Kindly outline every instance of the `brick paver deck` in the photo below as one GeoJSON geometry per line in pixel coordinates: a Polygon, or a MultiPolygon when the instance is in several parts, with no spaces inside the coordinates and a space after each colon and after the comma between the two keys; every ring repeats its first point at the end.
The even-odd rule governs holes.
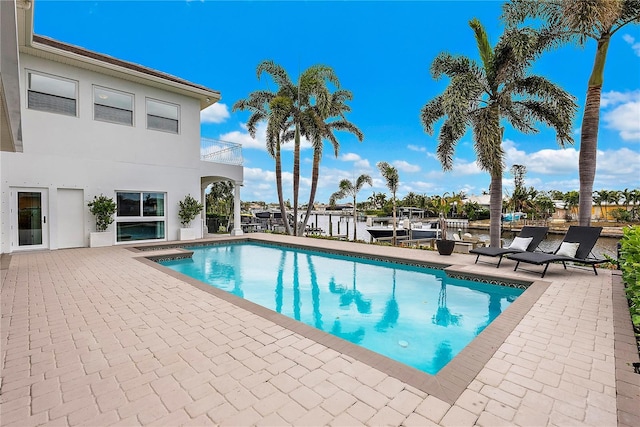
{"type": "MultiPolygon", "coordinates": [[[[598,426],[639,425],[640,378],[628,364],[637,361],[619,280],[603,269],[597,277],[590,270],[550,266],[538,299],[503,332],[505,338],[467,381],[452,374],[451,382],[461,383],[458,394],[431,395],[394,372],[365,363],[370,359],[341,350],[293,324],[286,328],[279,320],[203,290],[182,279],[138,259],[149,254],[132,251],[124,247],[114,247],[15,254],[1,259],[2,294],[0,416],[1,426],[58,425],[405,425],[409,426],[586,425],[598,426]]],[[[539,275],[526,272],[512,273],[510,260],[499,268],[473,264],[474,256],[457,254],[445,258],[434,252],[262,234],[250,237],[293,243],[301,242],[335,250],[361,250],[377,255],[456,265],[455,270],[537,282],[539,275]]]]}

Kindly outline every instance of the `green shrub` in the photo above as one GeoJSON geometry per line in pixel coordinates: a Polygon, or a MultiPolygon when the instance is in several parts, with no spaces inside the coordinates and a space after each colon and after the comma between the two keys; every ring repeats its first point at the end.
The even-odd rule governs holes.
{"type": "Polygon", "coordinates": [[[636,329],[640,328],[640,226],[631,226],[624,229],[623,236],[621,240],[620,259],[620,266],[625,284],[627,297],[629,301],[629,304],[632,321],[636,329]]]}
{"type": "Polygon", "coordinates": [[[113,216],[116,211],[116,204],[113,199],[105,196],[101,194],[100,196],[94,196],[94,200],[88,203],[89,211],[96,217],[96,231],[101,232],[106,230],[110,224],[114,222],[113,216]]]}
{"type": "Polygon", "coordinates": [[[201,212],[204,207],[204,205],[199,202],[189,194],[185,196],[184,200],[179,202],[179,209],[178,214],[181,223],[184,228],[188,227],[193,219],[201,212]]]}
{"type": "Polygon", "coordinates": [[[622,208],[614,209],[611,213],[612,217],[617,221],[615,222],[627,222],[631,221],[632,217],[632,216],[631,212],[627,210],[622,208]]]}

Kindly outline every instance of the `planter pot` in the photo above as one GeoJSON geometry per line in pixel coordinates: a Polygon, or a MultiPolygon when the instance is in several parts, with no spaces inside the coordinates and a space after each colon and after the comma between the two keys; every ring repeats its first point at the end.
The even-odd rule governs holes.
{"type": "Polygon", "coordinates": [[[436,240],[436,246],[438,251],[440,255],[451,255],[454,249],[455,245],[455,240],[436,240]]]}
{"type": "Polygon", "coordinates": [[[196,230],[193,228],[180,228],[179,233],[179,239],[180,241],[189,240],[195,240],[196,238],[196,230]]]}
{"type": "Polygon", "coordinates": [[[102,247],[111,246],[114,244],[114,240],[113,233],[108,231],[102,232],[90,232],[90,238],[89,247],[102,247]]]}

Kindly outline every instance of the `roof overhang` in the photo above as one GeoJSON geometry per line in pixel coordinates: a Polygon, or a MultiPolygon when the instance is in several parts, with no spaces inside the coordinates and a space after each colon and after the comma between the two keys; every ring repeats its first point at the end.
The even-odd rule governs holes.
{"type": "Polygon", "coordinates": [[[0,151],[17,152],[23,152],[21,129],[20,79],[19,66],[16,6],[15,0],[0,1],[0,151]]]}

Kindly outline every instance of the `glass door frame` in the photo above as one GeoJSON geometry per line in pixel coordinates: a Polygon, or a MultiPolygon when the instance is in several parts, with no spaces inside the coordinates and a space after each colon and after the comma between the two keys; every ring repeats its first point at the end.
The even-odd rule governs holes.
{"type": "Polygon", "coordinates": [[[49,208],[49,192],[47,188],[17,187],[12,187],[10,191],[11,193],[11,226],[12,230],[11,237],[11,251],[40,250],[45,249],[49,249],[49,225],[50,221],[49,208]],[[18,198],[19,193],[40,193],[40,210],[42,230],[42,240],[40,244],[32,245],[20,245],[19,232],[19,221],[18,198]]]}

